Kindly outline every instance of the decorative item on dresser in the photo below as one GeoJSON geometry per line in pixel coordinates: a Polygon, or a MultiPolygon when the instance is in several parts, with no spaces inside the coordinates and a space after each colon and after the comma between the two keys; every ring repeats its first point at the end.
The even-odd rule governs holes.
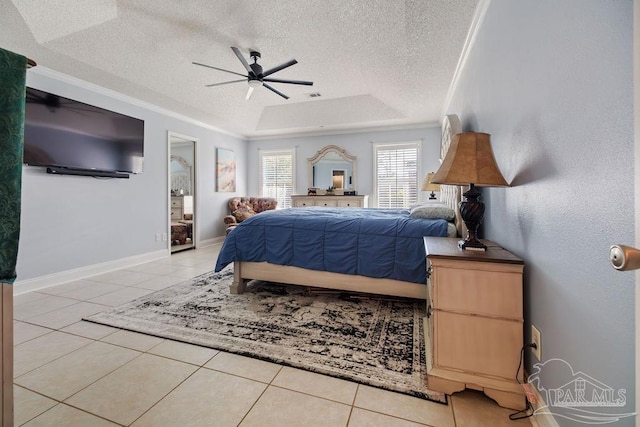
{"type": "Polygon", "coordinates": [[[336,195],[332,196],[324,195],[320,196],[316,195],[291,195],[292,203],[292,207],[309,207],[316,206],[327,207],[350,208],[356,207],[361,208],[368,208],[368,195],[353,195],[349,196],[343,195],[336,195]]]}
{"type": "Polygon", "coordinates": [[[449,394],[469,388],[480,390],[504,407],[521,410],[526,407],[524,392],[519,383],[524,379],[519,364],[523,340],[523,301],[522,276],[524,265],[523,261],[496,244],[486,240],[482,242],[488,247],[486,252],[463,251],[459,247],[455,238],[424,237],[428,266],[428,285],[430,297],[425,331],[431,336],[433,361],[427,361],[428,383],[431,389],[449,394]]]}
{"type": "Polygon", "coordinates": [[[478,228],[483,220],[485,208],[484,203],[478,200],[481,194],[475,186],[509,186],[498,168],[491,147],[489,134],[476,132],[468,132],[455,135],[452,140],[451,145],[441,166],[431,181],[438,184],[470,185],[469,190],[463,194],[466,200],[460,203],[460,213],[468,229],[467,238],[459,242],[461,249],[486,251],[486,247],[478,238],[478,228]]]}

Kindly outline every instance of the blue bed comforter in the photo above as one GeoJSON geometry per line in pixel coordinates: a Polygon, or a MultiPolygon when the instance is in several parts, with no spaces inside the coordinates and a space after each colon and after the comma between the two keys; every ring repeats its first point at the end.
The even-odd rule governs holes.
{"type": "Polygon", "coordinates": [[[308,269],[420,283],[426,283],[426,257],[423,236],[446,236],[447,224],[445,220],[418,219],[410,218],[408,210],[311,208],[294,208],[290,209],[266,211],[244,221],[227,236],[218,257],[215,271],[219,271],[233,261],[266,262],[279,265],[294,266],[308,269]]]}

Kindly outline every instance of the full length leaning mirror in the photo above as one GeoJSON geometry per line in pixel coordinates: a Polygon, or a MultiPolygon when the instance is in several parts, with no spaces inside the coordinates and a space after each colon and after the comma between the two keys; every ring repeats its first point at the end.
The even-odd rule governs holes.
{"type": "Polygon", "coordinates": [[[321,149],[312,157],[308,159],[309,181],[311,187],[325,189],[332,187],[336,189],[351,190],[356,190],[356,157],[349,154],[343,149],[334,145],[328,145],[321,149]]]}

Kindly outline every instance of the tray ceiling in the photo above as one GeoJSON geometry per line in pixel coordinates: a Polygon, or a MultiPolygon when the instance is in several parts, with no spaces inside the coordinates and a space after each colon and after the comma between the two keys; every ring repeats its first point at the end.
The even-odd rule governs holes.
{"type": "Polygon", "coordinates": [[[374,127],[433,123],[439,120],[447,92],[470,27],[477,0],[329,0],[249,1],[229,0],[192,0],[185,2],[162,0],[59,0],[55,2],[37,2],[30,0],[14,0],[0,4],[0,47],[29,56],[42,66],[130,96],[248,138],[272,135],[374,127]],[[270,76],[275,78],[314,81],[313,87],[273,83],[274,87],[291,97],[287,101],[265,88],[257,88],[250,100],[244,100],[248,84],[243,82],[208,88],[204,85],[241,78],[232,74],[193,65],[195,61],[246,74],[230,46],[237,46],[248,58],[250,49],[261,52],[260,64],[267,70],[294,57],[299,63],[270,76]]]}

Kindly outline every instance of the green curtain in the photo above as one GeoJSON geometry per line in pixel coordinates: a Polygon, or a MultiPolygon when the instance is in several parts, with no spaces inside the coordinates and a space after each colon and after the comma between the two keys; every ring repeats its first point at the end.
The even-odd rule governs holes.
{"type": "Polygon", "coordinates": [[[16,277],[15,269],[17,257],[20,227],[21,190],[24,125],[25,94],[27,58],[0,48],[0,282],[12,284],[16,277]]]}

